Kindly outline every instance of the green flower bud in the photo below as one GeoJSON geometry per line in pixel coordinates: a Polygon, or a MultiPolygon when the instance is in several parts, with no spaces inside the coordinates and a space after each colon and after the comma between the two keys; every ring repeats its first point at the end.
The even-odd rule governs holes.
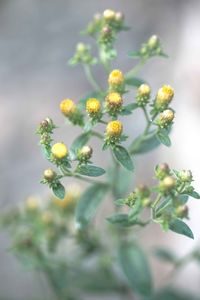
{"type": "Polygon", "coordinates": [[[145,185],[144,184],[140,184],[136,189],[135,191],[137,196],[139,196],[141,198],[146,198],[150,196],[150,192],[149,188],[145,185]]]}
{"type": "Polygon", "coordinates": [[[183,218],[187,218],[188,216],[188,206],[186,205],[181,205],[176,208],[176,212],[175,212],[177,217],[182,219],[183,218]]]}
{"type": "Polygon", "coordinates": [[[155,170],[156,178],[157,178],[161,180],[165,178],[165,177],[169,175],[170,171],[170,169],[168,165],[169,164],[164,163],[160,163],[162,164],[157,165],[155,170]]]}
{"type": "Polygon", "coordinates": [[[172,190],[176,185],[176,181],[174,177],[170,176],[165,177],[162,181],[161,181],[159,186],[161,190],[161,191],[168,192],[172,190]]]}
{"type": "Polygon", "coordinates": [[[179,172],[179,178],[180,178],[182,182],[190,182],[188,183],[192,182],[193,176],[192,177],[192,172],[189,170],[183,170],[179,172]]]}
{"type": "Polygon", "coordinates": [[[55,178],[57,174],[53,170],[49,168],[50,169],[46,169],[44,172],[44,180],[45,178],[48,182],[52,182],[55,178]]]}
{"type": "Polygon", "coordinates": [[[142,199],[142,206],[145,207],[150,207],[151,206],[151,202],[150,198],[146,198],[142,199]]]}
{"type": "Polygon", "coordinates": [[[152,35],[149,39],[147,43],[148,47],[152,50],[156,50],[155,49],[160,46],[160,42],[158,36],[154,35],[152,35]]]}

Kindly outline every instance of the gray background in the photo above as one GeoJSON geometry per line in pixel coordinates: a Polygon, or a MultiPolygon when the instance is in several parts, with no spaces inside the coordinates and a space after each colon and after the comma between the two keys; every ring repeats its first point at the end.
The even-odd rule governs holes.
{"type": "MultiPolygon", "coordinates": [[[[37,124],[46,116],[51,116],[60,127],[55,135],[70,144],[78,131],[65,126],[58,107],[60,100],[67,97],[77,100],[91,89],[85,78],[83,72],[78,68],[72,69],[67,66],[68,59],[72,56],[75,44],[84,37],[79,38],[78,33],[88,22],[93,14],[108,7],[125,12],[127,23],[133,28],[128,34],[122,33],[118,44],[120,57],[118,61],[113,63],[113,67],[117,67],[127,72],[132,61],[124,58],[128,50],[137,49],[142,42],[155,33],[161,37],[166,52],[170,55],[170,60],[154,59],[149,62],[140,75],[145,77],[155,91],[164,83],[169,83],[175,88],[176,94],[174,107],[177,111],[176,122],[172,136],[173,145],[169,150],[163,147],[152,154],[136,159],[138,181],[150,182],[154,164],[166,160],[175,168],[191,168],[196,179],[195,186],[200,189],[199,181],[200,149],[199,131],[200,127],[200,87],[199,83],[200,73],[200,2],[192,0],[188,1],[174,0],[142,0],[106,1],[88,0],[82,1],[56,0],[0,0],[0,126],[1,130],[0,139],[0,164],[1,210],[7,206],[24,200],[30,195],[44,195],[48,192],[46,187],[39,185],[42,170],[49,165],[41,156],[37,137],[34,133],[37,124]]],[[[0,276],[0,296],[10,299],[19,299],[24,300],[31,299],[34,290],[34,297],[42,293],[48,299],[47,291],[41,287],[41,282],[36,275],[24,271],[6,250],[10,242],[1,233],[0,260],[1,267],[0,276]]],[[[198,202],[191,200],[191,224],[196,238],[194,242],[187,239],[169,234],[163,235],[157,227],[152,227],[145,232],[140,234],[142,242],[147,248],[156,243],[170,244],[181,255],[197,244],[200,230],[199,218],[200,206],[198,202]]],[[[180,287],[186,280],[189,289],[200,292],[199,287],[200,274],[198,269],[191,265],[184,270],[177,283],[180,287]]],[[[135,115],[135,119],[129,119],[125,125],[125,132],[134,137],[143,127],[143,117],[135,115]]],[[[164,284],[168,269],[153,261],[154,271],[159,285],[164,284]]],[[[96,75],[100,83],[105,83],[105,78],[100,70],[96,70],[96,75]]],[[[100,163],[102,153],[98,152],[95,158],[100,163]]]]}

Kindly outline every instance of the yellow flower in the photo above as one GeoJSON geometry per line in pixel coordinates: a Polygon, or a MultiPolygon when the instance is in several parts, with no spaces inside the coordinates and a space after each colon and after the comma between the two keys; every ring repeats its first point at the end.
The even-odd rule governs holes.
{"type": "Polygon", "coordinates": [[[90,114],[98,114],[100,112],[101,108],[101,104],[99,100],[95,98],[91,98],[87,100],[86,105],[86,111],[90,114]]]}
{"type": "Polygon", "coordinates": [[[65,158],[68,154],[68,150],[64,143],[57,143],[53,145],[51,149],[51,151],[53,155],[56,159],[61,159],[65,158]]]}
{"type": "Polygon", "coordinates": [[[33,196],[32,196],[28,198],[26,202],[26,208],[31,211],[34,211],[38,209],[39,207],[39,199],[33,196]]]}
{"type": "Polygon", "coordinates": [[[125,79],[123,74],[120,70],[116,69],[114,70],[109,74],[108,83],[111,85],[119,85],[123,84],[125,79]]]}
{"type": "Polygon", "coordinates": [[[75,183],[71,183],[67,188],[67,192],[65,198],[62,200],[61,200],[57,198],[53,198],[53,203],[61,208],[65,208],[69,206],[74,204],[77,201],[81,194],[81,189],[79,185],[75,183]]]}
{"type": "Polygon", "coordinates": [[[115,19],[115,12],[114,11],[110,9],[106,9],[103,13],[103,17],[107,20],[111,20],[115,19]]]}
{"type": "Polygon", "coordinates": [[[123,130],[123,127],[121,122],[117,120],[113,121],[112,121],[107,124],[106,131],[107,136],[112,137],[119,137],[121,134],[123,130]]]}
{"type": "Polygon", "coordinates": [[[72,115],[76,112],[76,106],[72,100],[70,99],[63,99],[65,100],[61,101],[60,105],[60,109],[63,114],[68,117],[72,115]]]}
{"type": "Polygon", "coordinates": [[[151,92],[151,90],[150,86],[146,84],[141,84],[143,85],[140,85],[137,91],[139,96],[145,97],[149,97],[151,92]]]}
{"type": "Polygon", "coordinates": [[[172,87],[168,85],[164,85],[158,90],[156,98],[156,105],[159,107],[165,105],[163,106],[167,106],[171,101],[174,95],[174,91],[172,87]]]}
{"type": "Polygon", "coordinates": [[[119,93],[111,92],[113,93],[109,93],[106,98],[106,103],[107,101],[108,106],[115,108],[116,107],[121,107],[122,103],[123,105],[123,100],[120,94],[119,93]]]}

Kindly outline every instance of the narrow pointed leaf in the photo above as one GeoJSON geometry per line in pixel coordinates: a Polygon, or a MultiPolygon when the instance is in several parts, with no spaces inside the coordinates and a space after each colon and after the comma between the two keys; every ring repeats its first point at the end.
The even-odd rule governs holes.
{"type": "Polygon", "coordinates": [[[92,219],[95,215],[98,208],[106,194],[108,190],[108,186],[104,184],[98,183],[100,184],[95,184],[91,186],[87,189],[86,190],[81,197],[77,205],[75,214],[76,218],[76,221],[79,225],[81,227],[87,226],[92,219]]]}
{"type": "Polygon", "coordinates": [[[176,219],[172,221],[169,224],[169,228],[170,230],[179,234],[184,235],[190,238],[194,239],[194,237],[193,233],[187,224],[182,221],[178,219],[176,219]]]}
{"type": "Polygon", "coordinates": [[[152,291],[152,280],[149,266],[145,255],[140,247],[135,243],[130,243],[126,242],[121,245],[119,249],[119,261],[122,269],[132,289],[139,294],[144,296],[148,296],[149,297],[152,291]]]}
{"type": "Polygon", "coordinates": [[[65,190],[64,186],[60,183],[58,184],[57,185],[52,187],[52,192],[53,190],[54,195],[60,199],[64,199],[65,195],[65,190]]]}
{"type": "Polygon", "coordinates": [[[113,149],[113,153],[117,161],[125,168],[130,171],[133,171],[134,169],[133,161],[132,160],[127,150],[123,147],[119,145],[117,146],[113,149]]]}
{"type": "Polygon", "coordinates": [[[81,165],[80,167],[79,165],[78,172],[79,174],[92,177],[97,177],[102,175],[105,174],[105,170],[102,168],[96,166],[90,165],[81,165]]]}

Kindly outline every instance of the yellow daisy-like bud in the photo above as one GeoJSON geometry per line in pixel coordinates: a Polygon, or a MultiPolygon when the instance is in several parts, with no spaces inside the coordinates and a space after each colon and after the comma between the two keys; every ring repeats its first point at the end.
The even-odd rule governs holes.
{"type": "Polygon", "coordinates": [[[90,115],[94,115],[100,113],[101,109],[101,104],[99,100],[95,98],[91,98],[87,100],[86,105],[86,110],[90,115]]]}
{"type": "Polygon", "coordinates": [[[51,151],[53,155],[53,157],[57,159],[61,159],[65,158],[68,154],[68,150],[64,143],[57,143],[53,145],[51,149],[51,151]]]}
{"type": "Polygon", "coordinates": [[[55,178],[56,174],[53,170],[49,168],[50,169],[47,169],[45,170],[43,176],[44,174],[44,179],[48,180],[46,181],[51,181],[55,178]]]}
{"type": "Polygon", "coordinates": [[[137,91],[138,95],[144,97],[149,97],[151,92],[151,90],[150,86],[146,84],[141,84],[143,85],[140,85],[137,91]]]}
{"type": "Polygon", "coordinates": [[[158,90],[155,102],[157,108],[167,107],[169,103],[170,103],[173,98],[174,94],[174,91],[172,87],[168,85],[165,85],[158,90]]]}
{"type": "Polygon", "coordinates": [[[116,69],[112,71],[109,75],[108,81],[109,85],[122,85],[124,83],[125,79],[123,74],[120,70],[116,69]]]}
{"type": "Polygon", "coordinates": [[[148,103],[150,96],[151,90],[150,86],[146,84],[141,84],[143,85],[140,85],[137,91],[136,99],[138,104],[138,105],[143,107],[144,106],[148,103]]]}
{"type": "Polygon", "coordinates": [[[103,13],[103,17],[107,20],[109,20],[107,21],[111,20],[115,19],[115,12],[114,11],[110,9],[106,9],[103,13]]]}
{"type": "Polygon", "coordinates": [[[121,122],[117,120],[113,121],[112,121],[108,123],[106,129],[106,133],[108,137],[118,137],[122,134],[123,128],[123,126],[121,122]]]}
{"type": "Polygon", "coordinates": [[[173,120],[174,118],[174,112],[170,109],[166,109],[168,110],[164,110],[159,116],[158,121],[157,120],[158,125],[165,126],[169,125],[173,120]]]}
{"type": "Polygon", "coordinates": [[[91,158],[92,156],[93,150],[90,146],[86,145],[82,147],[79,151],[78,156],[80,159],[87,160],[91,158]]]}
{"type": "Polygon", "coordinates": [[[65,100],[61,101],[60,105],[60,109],[63,114],[67,117],[72,116],[76,111],[76,106],[72,100],[70,99],[63,99],[65,100]]]}
{"type": "Polygon", "coordinates": [[[111,108],[118,108],[122,106],[123,102],[123,100],[120,94],[119,93],[111,92],[113,93],[109,93],[106,98],[106,102],[107,106],[109,106],[111,108]]]}
{"type": "Polygon", "coordinates": [[[39,202],[38,198],[32,196],[28,198],[26,202],[26,208],[31,211],[34,211],[38,209],[39,207],[39,202]]]}

